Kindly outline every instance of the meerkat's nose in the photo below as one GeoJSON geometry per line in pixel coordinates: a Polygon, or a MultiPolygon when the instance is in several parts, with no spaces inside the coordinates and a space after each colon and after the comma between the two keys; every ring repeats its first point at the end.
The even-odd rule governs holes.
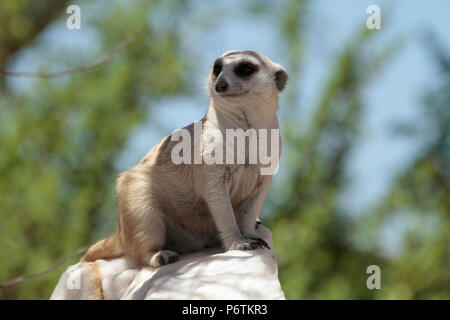
{"type": "Polygon", "coordinates": [[[215,86],[215,90],[217,93],[221,92],[225,92],[228,88],[228,84],[226,80],[222,79],[220,79],[216,82],[215,86]]]}

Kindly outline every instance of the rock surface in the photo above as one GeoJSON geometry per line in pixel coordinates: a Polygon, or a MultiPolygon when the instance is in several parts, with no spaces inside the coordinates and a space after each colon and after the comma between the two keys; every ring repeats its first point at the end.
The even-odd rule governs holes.
{"type": "MultiPolygon", "coordinates": [[[[266,249],[259,249],[251,251],[235,251],[221,252],[217,250],[209,250],[182,256],[179,261],[156,269],[142,266],[134,259],[127,257],[122,257],[108,261],[99,259],[95,262],[82,262],[69,267],[62,275],[50,299],[121,299],[132,300],[181,299],[285,299],[278,278],[277,263],[272,250],[266,249]]],[[[270,230],[260,225],[256,232],[273,248],[270,230]]]]}

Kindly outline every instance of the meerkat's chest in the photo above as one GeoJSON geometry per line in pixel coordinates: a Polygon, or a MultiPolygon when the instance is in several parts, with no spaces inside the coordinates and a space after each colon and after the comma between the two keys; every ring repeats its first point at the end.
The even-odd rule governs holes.
{"type": "Polygon", "coordinates": [[[229,174],[227,178],[228,179],[227,183],[228,183],[231,201],[234,205],[239,203],[247,198],[251,194],[261,181],[261,176],[259,168],[257,165],[234,165],[229,167],[229,174]]]}

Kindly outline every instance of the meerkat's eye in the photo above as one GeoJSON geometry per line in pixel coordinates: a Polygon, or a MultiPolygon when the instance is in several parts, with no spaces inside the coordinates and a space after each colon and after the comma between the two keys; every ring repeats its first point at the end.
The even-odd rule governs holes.
{"type": "Polygon", "coordinates": [[[213,74],[217,77],[218,77],[222,70],[222,64],[220,62],[216,62],[214,65],[213,70],[213,74]]]}
{"type": "Polygon", "coordinates": [[[237,75],[240,77],[247,77],[251,75],[257,71],[258,69],[259,68],[255,65],[251,63],[247,62],[242,62],[244,63],[241,63],[236,67],[234,71],[236,75],[237,75]]]}

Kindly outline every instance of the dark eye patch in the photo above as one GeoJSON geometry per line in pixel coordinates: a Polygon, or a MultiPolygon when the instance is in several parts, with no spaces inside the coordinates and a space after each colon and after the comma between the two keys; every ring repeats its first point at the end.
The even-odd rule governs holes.
{"type": "Polygon", "coordinates": [[[216,61],[213,67],[213,74],[217,77],[218,77],[222,70],[222,62],[220,61],[216,61]]]}
{"type": "Polygon", "coordinates": [[[243,62],[239,64],[238,64],[234,70],[234,72],[237,76],[242,77],[248,77],[253,74],[258,70],[258,67],[252,63],[248,62],[243,62]]]}

